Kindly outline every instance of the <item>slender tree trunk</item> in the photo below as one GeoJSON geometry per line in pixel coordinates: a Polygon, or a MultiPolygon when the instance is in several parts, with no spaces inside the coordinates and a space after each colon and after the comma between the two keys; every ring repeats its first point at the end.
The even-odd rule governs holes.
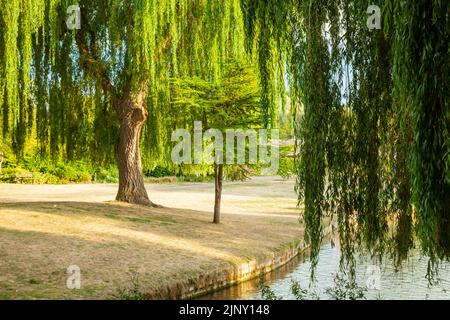
{"type": "Polygon", "coordinates": [[[3,152],[0,152],[0,175],[2,175],[2,164],[4,155],[3,152]]]}
{"type": "Polygon", "coordinates": [[[214,223],[219,224],[220,222],[221,199],[222,192],[223,176],[223,164],[215,164],[214,170],[215,172],[215,196],[214,217],[214,223]]]}
{"type": "Polygon", "coordinates": [[[144,184],[140,151],[140,137],[142,126],[147,116],[147,112],[145,107],[129,107],[132,103],[130,101],[122,103],[126,105],[121,109],[125,111],[121,118],[119,143],[117,157],[119,173],[119,188],[116,200],[133,204],[148,205],[153,205],[149,198],[146,190],[144,184]]]}

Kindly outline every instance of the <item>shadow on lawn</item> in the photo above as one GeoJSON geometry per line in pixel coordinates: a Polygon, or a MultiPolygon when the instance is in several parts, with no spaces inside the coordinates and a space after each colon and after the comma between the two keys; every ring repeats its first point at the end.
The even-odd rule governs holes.
{"type": "Polygon", "coordinates": [[[142,275],[144,288],[158,287],[162,283],[193,277],[205,270],[231,264],[238,264],[245,260],[261,257],[280,245],[291,241],[297,229],[299,237],[301,228],[295,220],[260,216],[227,215],[222,225],[211,224],[212,212],[167,208],[151,208],[111,202],[106,203],[90,202],[12,202],[0,204],[0,257],[0,290],[19,290],[17,294],[24,292],[25,297],[41,298],[70,296],[65,287],[66,268],[74,263],[82,269],[87,291],[80,292],[81,297],[104,297],[104,292],[125,285],[129,279],[127,275],[131,269],[138,270],[142,275]]]}
{"type": "Polygon", "coordinates": [[[192,210],[168,208],[155,208],[136,206],[113,202],[105,203],[73,202],[15,202],[0,204],[0,213],[4,210],[9,212],[9,221],[3,222],[8,216],[0,216],[0,227],[26,231],[38,231],[54,234],[64,234],[93,240],[96,236],[103,241],[119,242],[123,241],[140,243],[144,245],[158,245],[220,259],[229,260],[236,256],[249,255],[260,247],[263,249],[292,240],[292,230],[301,229],[296,220],[290,218],[259,215],[227,215],[222,225],[211,224],[212,213],[192,210]]]}

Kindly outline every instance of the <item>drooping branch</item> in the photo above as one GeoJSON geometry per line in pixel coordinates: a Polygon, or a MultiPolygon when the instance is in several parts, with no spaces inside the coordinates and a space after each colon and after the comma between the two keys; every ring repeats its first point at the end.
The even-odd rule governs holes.
{"type": "Polygon", "coordinates": [[[120,105],[117,91],[110,78],[108,70],[101,58],[100,50],[97,43],[97,36],[95,31],[91,27],[83,9],[81,9],[81,29],[77,30],[75,38],[79,52],[81,65],[85,71],[91,75],[95,76],[96,79],[100,81],[103,91],[110,94],[113,107],[120,113],[118,106],[120,105]],[[91,38],[88,46],[87,40],[87,35],[91,38]]]}

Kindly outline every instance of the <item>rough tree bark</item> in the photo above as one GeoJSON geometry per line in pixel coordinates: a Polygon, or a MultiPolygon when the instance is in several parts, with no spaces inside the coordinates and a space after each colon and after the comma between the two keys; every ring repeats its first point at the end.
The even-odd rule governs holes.
{"type": "Polygon", "coordinates": [[[127,94],[125,98],[121,101],[116,109],[119,114],[120,124],[120,129],[119,144],[117,154],[117,158],[119,173],[119,187],[116,199],[118,201],[136,204],[147,205],[154,205],[149,199],[144,183],[140,150],[140,136],[143,125],[148,115],[145,104],[147,95],[146,88],[146,83],[144,83],[136,94],[127,94]]]}
{"type": "MultiPolygon", "coordinates": [[[[76,41],[80,54],[80,63],[82,68],[88,73],[98,79],[105,94],[108,94],[120,121],[120,130],[119,145],[117,151],[117,160],[119,172],[119,187],[116,200],[134,204],[157,206],[150,201],[144,184],[140,151],[140,136],[143,125],[148,115],[146,105],[148,94],[148,82],[144,80],[136,83],[136,86],[132,86],[128,83],[125,88],[116,88],[113,84],[109,76],[109,72],[101,58],[101,53],[97,41],[97,34],[95,30],[91,28],[86,17],[86,12],[82,9],[81,14],[82,22],[81,29],[77,31],[76,37],[76,41]]],[[[63,23],[63,34],[68,32],[63,23]]]]}
{"type": "Polygon", "coordinates": [[[215,199],[214,214],[214,218],[213,222],[216,224],[220,224],[221,200],[222,191],[223,179],[223,164],[215,164],[214,170],[215,172],[215,199]]]}

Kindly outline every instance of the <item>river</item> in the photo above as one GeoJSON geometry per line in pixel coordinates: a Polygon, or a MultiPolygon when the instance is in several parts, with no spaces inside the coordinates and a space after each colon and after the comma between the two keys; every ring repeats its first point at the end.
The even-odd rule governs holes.
{"type": "MultiPolygon", "coordinates": [[[[438,278],[439,282],[431,287],[425,277],[428,263],[428,259],[421,256],[418,251],[413,251],[401,269],[396,271],[392,264],[388,260],[380,266],[373,265],[366,259],[358,259],[358,264],[356,272],[357,285],[365,289],[364,295],[365,299],[404,299],[408,300],[421,299],[450,299],[450,262],[444,262],[440,265],[438,278]]],[[[276,295],[283,299],[296,299],[291,290],[293,281],[299,282],[302,288],[308,288],[310,283],[310,261],[308,257],[298,257],[283,267],[265,276],[265,282],[276,295]]],[[[313,289],[308,290],[316,293],[306,298],[333,299],[326,291],[335,286],[335,276],[339,270],[340,251],[338,247],[334,247],[329,243],[322,246],[316,271],[317,281],[313,289]]],[[[200,299],[222,299],[226,300],[253,299],[261,299],[261,291],[259,287],[260,280],[256,279],[203,297],[200,299]]]]}

